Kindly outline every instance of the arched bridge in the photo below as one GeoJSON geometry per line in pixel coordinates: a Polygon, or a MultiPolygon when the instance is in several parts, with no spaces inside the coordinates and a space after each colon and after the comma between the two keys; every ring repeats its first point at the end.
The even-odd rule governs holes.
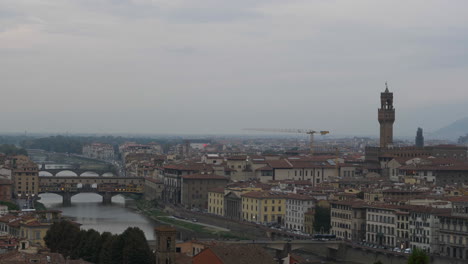
{"type": "Polygon", "coordinates": [[[126,193],[143,194],[144,188],[144,178],[116,177],[65,177],[53,176],[51,177],[39,177],[39,194],[44,193],[53,193],[61,195],[63,199],[63,205],[67,206],[71,205],[71,197],[80,193],[95,193],[100,194],[103,198],[103,204],[110,204],[113,196],[126,193]]]}
{"type": "Polygon", "coordinates": [[[64,176],[66,176],[70,175],[70,172],[74,174],[75,175],[71,175],[71,177],[81,177],[86,175],[84,174],[88,174],[99,176],[103,176],[107,175],[112,176],[110,177],[115,176],[115,169],[111,166],[110,165],[106,168],[102,169],[90,169],[82,168],[78,165],[72,167],[56,168],[47,168],[46,164],[42,164],[39,170],[39,173],[43,172],[47,172],[53,176],[57,176],[59,174],[63,173],[67,173],[69,174],[64,176]]]}
{"type": "Polygon", "coordinates": [[[319,240],[314,240],[280,240],[272,241],[252,240],[230,241],[223,241],[223,243],[232,244],[255,244],[264,247],[272,249],[280,250],[284,249],[286,244],[290,244],[292,250],[301,249],[305,249],[313,247],[322,246],[333,249],[338,250],[339,246],[344,242],[340,240],[331,240],[327,241],[319,240]]]}

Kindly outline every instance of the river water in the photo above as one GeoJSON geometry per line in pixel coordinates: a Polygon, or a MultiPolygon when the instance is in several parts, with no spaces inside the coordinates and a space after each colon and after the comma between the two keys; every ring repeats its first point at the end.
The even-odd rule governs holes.
{"type": "MultiPolygon", "coordinates": [[[[58,195],[45,193],[47,194],[40,194],[41,199],[39,201],[45,205],[49,209],[54,209],[62,211],[63,216],[70,218],[81,224],[81,229],[94,229],[100,232],[110,232],[114,234],[120,234],[129,227],[138,227],[144,231],[147,240],[155,240],[153,231],[155,227],[161,224],[139,213],[132,209],[125,207],[126,199],[122,196],[118,195],[113,197],[111,205],[102,205],[102,196],[92,193],[84,193],[78,194],[72,197],[72,205],[69,207],[62,207],[62,197],[58,195]]],[[[318,260],[315,256],[308,255],[303,257],[318,260]]],[[[184,233],[181,229],[178,233],[184,233]]],[[[133,202],[131,199],[126,202],[133,202]]],[[[332,263],[323,261],[322,263],[332,263]]],[[[349,262],[339,262],[343,264],[349,262]]],[[[189,234],[184,236],[191,236],[189,234]]]]}
{"type": "Polygon", "coordinates": [[[81,224],[81,229],[94,229],[100,232],[110,232],[114,234],[119,234],[129,227],[138,227],[144,231],[147,240],[154,240],[154,235],[153,231],[156,226],[160,225],[155,221],[129,208],[125,208],[125,198],[119,195],[112,197],[112,205],[102,205],[102,196],[92,193],[84,193],[78,194],[72,197],[72,205],[69,207],[62,207],[62,197],[57,194],[40,194],[41,199],[39,201],[45,205],[49,209],[61,210],[63,215],[72,219],[81,224]]]}

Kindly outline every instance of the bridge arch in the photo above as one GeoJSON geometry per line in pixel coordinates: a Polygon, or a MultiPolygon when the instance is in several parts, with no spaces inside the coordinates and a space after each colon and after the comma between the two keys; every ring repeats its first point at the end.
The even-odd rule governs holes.
{"type": "Polygon", "coordinates": [[[93,171],[86,171],[82,173],[81,172],[80,177],[97,177],[101,176],[97,173],[93,171]]]}
{"type": "Polygon", "coordinates": [[[39,177],[50,177],[54,176],[53,174],[47,171],[39,171],[39,177]]]}
{"type": "Polygon", "coordinates": [[[78,175],[74,171],[68,170],[63,170],[55,174],[56,177],[77,177],[78,175]]]}
{"type": "Polygon", "coordinates": [[[115,174],[112,172],[106,172],[102,174],[102,177],[115,177],[115,174]]]}

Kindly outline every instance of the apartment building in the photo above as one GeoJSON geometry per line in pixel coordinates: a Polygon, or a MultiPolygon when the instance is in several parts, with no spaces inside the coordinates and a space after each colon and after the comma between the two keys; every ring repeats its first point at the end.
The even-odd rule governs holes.
{"type": "Polygon", "coordinates": [[[82,151],[83,155],[94,159],[107,160],[114,160],[115,158],[115,152],[113,146],[109,144],[99,143],[92,143],[83,146],[82,151]]]}
{"type": "MultiPolygon", "coordinates": [[[[267,182],[273,180],[305,180],[310,181],[313,186],[321,183],[333,176],[339,175],[339,167],[336,166],[326,161],[302,160],[299,158],[291,157],[287,159],[273,160],[266,160],[264,166],[260,167],[255,170],[255,176],[260,179],[261,182],[267,182]]],[[[347,171],[353,170],[354,168],[348,169],[347,171]]]]}
{"type": "Polygon", "coordinates": [[[13,189],[13,193],[14,197],[24,199],[33,197],[37,197],[39,189],[39,180],[38,171],[39,173],[38,165],[31,161],[28,157],[24,156],[15,156],[12,160],[12,169],[13,189]]]}
{"type": "Polygon", "coordinates": [[[263,223],[263,224],[270,223],[276,223],[283,224],[284,222],[286,201],[285,203],[285,194],[279,192],[267,191],[251,191],[253,192],[248,192],[241,195],[242,199],[242,216],[244,220],[249,221],[263,223]]]}
{"type": "Polygon", "coordinates": [[[208,213],[215,214],[215,215],[224,216],[224,203],[225,189],[223,188],[213,188],[208,191],[208,213]]]}
{"type": "Polygon", "coordinates": [[[331,210],[331,233],[344,240],[361,241],[365,240],[366,230],[366,210],[364,201],[354,200],[356,201],[334,201],[330,202],[331,210]]]}
{"type": "MultiPolygon", "coordinates": [[[[215,188],[223,188],[228,184],[229,179],[223,176],[213,174],[203,173],[194,174],[181,176],[181,203],[185,208],[190,209],[194,208],[203,209],[208,209],[208,190],[215,188]]],[[[222,216],[222,210],[221,213],[222,216]]]]}
{"type": "Polygon", "coordinates": [[[304,213],[304,232],[308,234],[312,234],[316,233],[314,231],[315,213],[315,208],[313,208],[304,213]]]}
{"type": "Polygon", "coordinates": [[[286,206],[285,223],[285,227],[294,230],[305,231],[304,221],[305,219],[305,213],[311,209],[315,207],[315,201],[314,197],[306,195],[294,194],[288,194],[286,197],[286,206]]]}
{"type": "Polygon", "coordinates": [[[444,214],[450,213],[450,209],[442,209],[430,207],[422,206],[408,206],[409,212],[409,235],[410,245],[412,249],[417,248],[422,249],[429,253],[439,253],[439,215],[444,214]]]}
{"type": "Polygon", "coordinates": [[[254,173],[252,169],[251,168],[250,162],[248,158],[248,156],[242,155],[239,156],[232,156],[225,158],[226,167],[231,170],[230,171],[230,178],[235,181],[238,181],[247,180],[254,177],[254,173]]]}
{"type": "Polygon", "coordinates": [[[393,206],[389,205],[381,204],[372,205],[366,206],[366,241],[370,243],[391,248],[395,247],[397,244],[397,215],[398,209],[393,206]]]}
{"type": "Polygon", "coordinates": [[[182,190],[181,188],[182,184],[182,176],[194,174],[199,173],[213,173],[212,167],[208,165],[200,163],[186,162],[188,163],[170,164],[164,165],[161,172],[161,177],[163,178],[164,186],[163,194],[162,196],[164,201],[175,204],[181,204],[182,190]]]}
{"type": "Polygon", "coordinates": [[[439,215],[440,227],[439,234],[440,252],[439,250],[440,255],[459,259],[468,260],[468,247],[467,249],[468,241],[468,196],[451,197],[452,207],[450,213],[439,215]]]}
{"type": "Polygon", "coordinates": [[[409,210],[400,210],[396,212],[397,229],[396,230],[396,246],[400,248],[401,249],[405,249],[410,247],[409,236],[409,214],[410,216],[409,210]]]}

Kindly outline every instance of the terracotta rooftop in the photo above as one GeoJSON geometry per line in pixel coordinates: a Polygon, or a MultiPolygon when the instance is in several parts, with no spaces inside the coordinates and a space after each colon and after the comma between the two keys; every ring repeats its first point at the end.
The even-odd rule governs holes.
{"type": "Polygon", "coordinates": [[[208,190],[208,192],[223,193],[224,195],[225,189],[221,187],[220,187],[216,188],[213,188],[208,190]]]}
{"type": "Polygon", "coordinates": [[[197,173],[199,174],[195,174],[180,176],[185,180],[189,180],[193,179],[194,180],[205,179],[222,180],[228,180],[228,178],[223,176],[221,176],[214,174],[203,174],[197,173]]]}
{"type": "Polygon", "coordinates": [[[315,200],[315,198],[313,196],[297,194],[289,193],[288,195],[287,193],[286,199],[301,200],[315,200]]]}
{"type": "MultiPolygon", "coordinates": [[[[253,264],[251,263],[260,264],[276,264],[272,256],[267,253],[266,250],[259,246],[255,245],[219,244],[208,248],[204,250],[209,250],[220,259],[222,264],[253,264]]],[[[195,261],[198,255],[193,258],[195,264],[195,261]]],[[[201,255],[203,251],[202,252],[198,254],[201,255]]]]}
{"type": "Polygon", "coordinates": [[[242,197],[253,198],[273,198],[271,199],[278,198],[285,198],[287,195],[283,193],[279,192],[267,191],[253,191],[251,192],[245,193],[241,195],[242,197]]]}
{"type": "Polygon", "coordinates": [[[176,229],[175,228],[171,226],[163,225],[164,226],[159,226],[155,228],[154,227],[155,231],[166,232],[172,231],[176,231],[176,229]]]}

